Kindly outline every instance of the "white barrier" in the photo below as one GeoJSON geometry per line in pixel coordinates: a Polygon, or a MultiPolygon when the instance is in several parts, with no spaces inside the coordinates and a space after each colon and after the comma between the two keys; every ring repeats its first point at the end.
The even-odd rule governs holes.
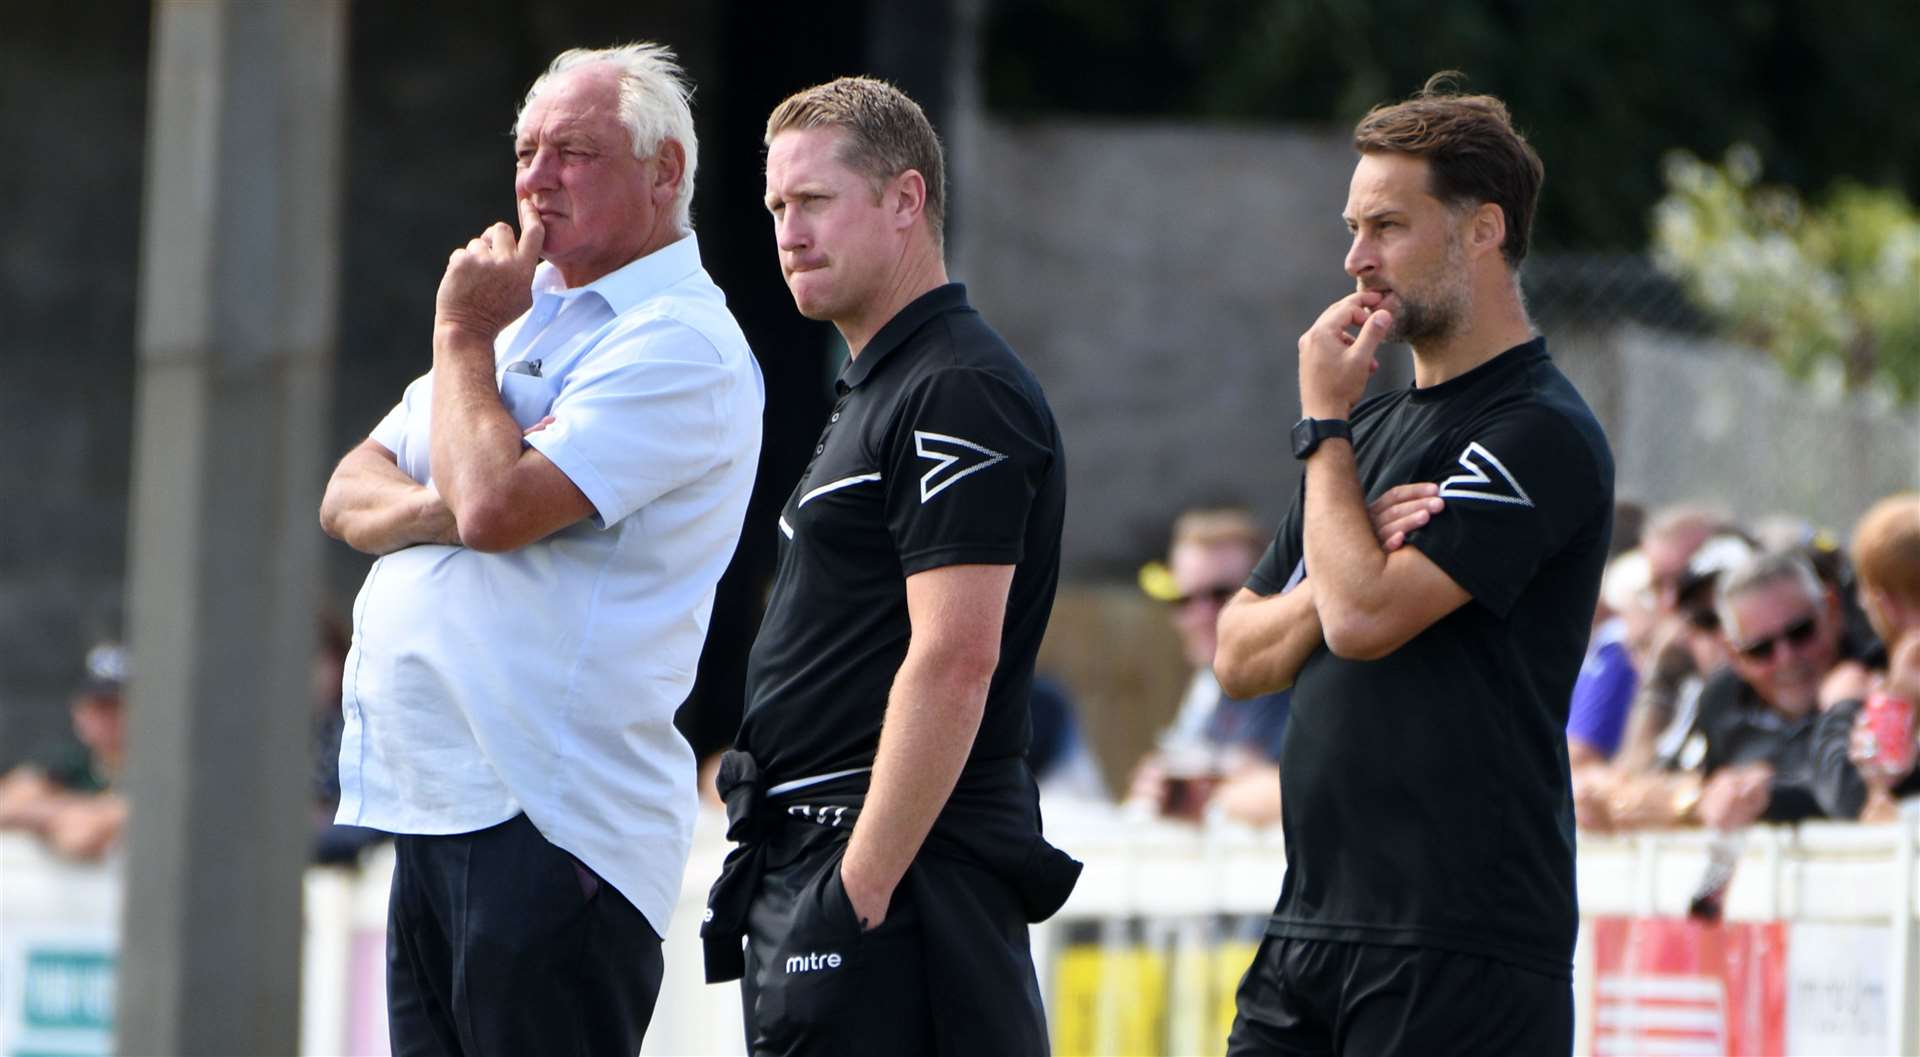
{"type": "MultiPolygon", "coordinates": [[[[1284,864],[1278,832],[1141,823],[1104,808],[1049,805],[1049,837],[1088,865],[1063,913],[1033,932],[1060,1053],[1216,1052],[1231,1010],[1231,991],[1278,891],[1284,864]]],[[[1920,815],[1911,810],[1895,825],[1818,824],[1754,830],[1744,847],[1726,903],[1729,938],[1749,923],[1774,923],[1772,960],[1741,963],[1784,1002],[1783,1049],[1787,1052],[1917,1052],[1914,943],[1920,815]]],[[[119,864],[83,866],[57,861],[24,837],[0,834],[0,1053],[108,1053],[119,864]]],[[[1657,1052],[1657,1030],[1628,1000],[1651,988],[1686,988],[1628,944],[1628,955],[1648,964],[1626,969],[1596,967],[1598,933],[1617,938],[1630,919],[1674,925],[1706,868],[1710,834],[1676,832],[1582,840],[1578,874],[1583,917],[1575,970],[1579,1044],[1657,1052]]],[[[315,868],[307,876],[301,1043],[306,1054],[384,1054],[384,920],[391,854],[378,847],[359,871],[315,868]]],[[[718,815],[702,817],[681,900],[666,935],[667,974],[643,1054],[743,1053],[738,986],[703,984],[698,930],[705,894],[725,851],[718,815]]]]}

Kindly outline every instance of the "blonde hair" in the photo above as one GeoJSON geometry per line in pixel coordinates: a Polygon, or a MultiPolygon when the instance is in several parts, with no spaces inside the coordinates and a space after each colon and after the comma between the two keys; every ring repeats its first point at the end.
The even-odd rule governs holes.
{"type": "Polygon", "coordinates": [[[762,142],[770,146],[775,137],[784,131],[829,128],[844,132],[839,160],[867,177],[877,195],[885,183],[909,169],[919,172],[926,186],[924,213],[937,248],[944,243],[945,181],[944,153],[939,139],[921,107],[892,84],[869,77],[844,77],[797,92],[780,103],[769,116],[762,142]]]}

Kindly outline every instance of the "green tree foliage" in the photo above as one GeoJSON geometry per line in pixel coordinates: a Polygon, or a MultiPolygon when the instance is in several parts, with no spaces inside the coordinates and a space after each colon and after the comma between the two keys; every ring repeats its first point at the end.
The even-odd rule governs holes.
{"type": "Polygon", "coordinates": [[[1841,182],[1817,205],[1808,205],[1794,189],[1760,184],[1759,154],[1745,145],[1734,147],[1718,167],[1678,151],[1666,163],[1669,192],[1654,211],[1655,263],[1681,279],[1695,298],[1740,338],[1766,348],[1792,373],[1801,378],[1825,369],[1838,372],[1854,387],[1881,381],[1903,402],[1920,402],[1920,214],[1900,192],[1841,182]]]}
{"type": "Polygon", "coordinates": [[[1651,207],[1662,196],[1661,159],[1672,148],[1716,157],[1736,142],[1750,143],[1771,160],[1775,178],[1809,193],[1844,177],[1920,195],[1920,122],[1907,113],[1920,95],[1920,65],[1910,54],[1920,35],[1920,4],[1910,0],[1726,0],[1712,5],[1639,0],[1568,4],[1497,0],[1211,0],[998,0],[988,15],[985,78],[989,108],[1011,118],[1068,114],[1190,120],[1286,122],[1348,126],[1373,104],[1406,96],[1439,69],[1462,69],[1470,89],[1504,97],[1548,166],[1536,238],[1541,249],[1638,251],[1646,245],[1651,207]]]}

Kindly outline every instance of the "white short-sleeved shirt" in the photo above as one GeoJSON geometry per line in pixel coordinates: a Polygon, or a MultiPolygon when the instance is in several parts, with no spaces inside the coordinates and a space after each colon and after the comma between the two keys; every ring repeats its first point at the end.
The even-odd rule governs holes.
{"type": "MultiPolygon", "coordinates": [[[[613,884],[662,932],[677,897],[696,812],[694,756],[671,720],[692,686],[718,582],[736,547],[758,462],[765,385],[745,339],[689,236],[585,286],[568,290],[551,264],[541,264],[533,279],[534,305],[499,336],[494,349],[504,404],[523,427],[551,414],[557,421],[527,439],[576,484],[596,508],[589,519],[515,551],[493,555],[455,546],[415,545],[376,560],[355,603],[353,643],[344,677],[339,822],[406,834],[453,834],[486,828],[524,811],[543,834],[613,884]]],[[[371,433],[415,480],[430,483],[429,442],[432,373],[409,384],[402,401],[371,433]]]]}

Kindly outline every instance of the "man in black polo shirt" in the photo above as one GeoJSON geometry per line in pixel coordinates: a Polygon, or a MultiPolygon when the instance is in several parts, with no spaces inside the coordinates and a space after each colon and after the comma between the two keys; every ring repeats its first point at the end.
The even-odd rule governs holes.
{"type": "Polygon", "coordinates": [[[919,107],[889,84],[848,77],[795,94],[769,117],[766,192],[783,272],[802,315],[834,322],[851,351],[833,411],[779,520],[780,558],[767,612],[749,661],[747,716],[718,777],[736,846],[710,896],[705,937],[710,981],[740,977],[752,1053],[1043,1053],[1049,1044],[1026,929],[1062,904],[1080,867],[1041,838],[1036,786],[1025,765],[1034,661],[1055,593],[1064,500],[1064,450],[1039,384],[947,278],[942,254],[943,164],[938,140],[919,107]]]}
{"type": "Polygon", "coordinates": [[[1294,446],[1306,468],[1301,492],[1248,585],[1223,612],[1216,671],[1226,692],[1242,697],[1293,685],[1293,709],[1281,762],[1287,870],[1266,937],[1239,991],[1230,1054],[1566,1054],[1572,1047],[1571,959],[1576,931],[1573,818],[1564,730],[1608,545],[1613,497],[1613,462],[1601,429],[1533,332],[1516,284],[1543,168],[1496,98],[1450,94],[1439,77],[1410,101],[1373,110],[1355,129],[1358,160],[1344,214],[1354,236],[1345,267],[1359,289],[1332,305],[1298,341],[1303,418],[1294,446]],[[1415,386],[1359,403],[1378,346],[1399,339],[1413,345],[1415,386]]]}

